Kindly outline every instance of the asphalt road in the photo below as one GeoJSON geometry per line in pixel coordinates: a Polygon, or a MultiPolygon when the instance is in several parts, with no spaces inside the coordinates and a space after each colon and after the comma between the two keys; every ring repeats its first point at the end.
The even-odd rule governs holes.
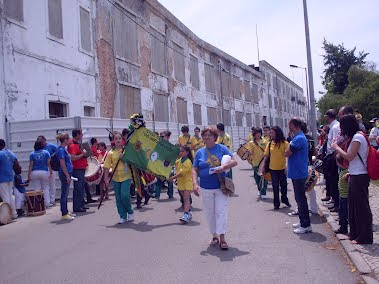
{"type": "MultiPolygon", "coordinates": [[[[221,251],[217,248],[208,248],[209,235],[201,207],[201,200],[194,196],[193,223],[186,225],[181,225],[178,218],[182,215],[177,193],[175,201],[166,199],[166,194],[162,193],[160,201],[152,201],[140,211],[136,210],[134,223],[119,225],[113,195],[99,211],[95,204],[88,212],[71,221],[60,221],[59,205],[50,210],[46,215],[38,217],[24,217],[8,225],[0,227],[0,283],[197,283],[357,283],[360,279],[341,249],[325,221],[318,217],[311,217],[314,233],[300,236],[293,234],[291,224],[297,221],[297,218],[288,216],[289,209],[274,211],[271,198],[265,201],[257,201],[256,188],[251,176],[252,172],[247,163],[241,161],[233,173],[236,186],[236,196],[230,199],[229,208],[229,232],[226,237],[230,247],[229,251],[221,251]]],[[[295,205],[292,189],[289,193],[290,201],[295,205]]],[[[272,198],[272,190],[267,194],[272,198]]]]}

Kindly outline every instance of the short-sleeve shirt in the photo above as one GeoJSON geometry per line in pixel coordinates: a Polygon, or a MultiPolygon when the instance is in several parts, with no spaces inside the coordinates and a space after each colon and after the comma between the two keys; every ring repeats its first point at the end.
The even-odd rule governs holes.
{"type": "Polygon", "coordinates": [[[41,149],[42,150],[33,151],[30,155],[30,161],[33,161],[33,164],[32,171],[38,171],[36,170],[43,171],[48,171],[48,161],[51,157],[48,151],[41,149]]]}
{"type": "MultiPolygon", "coordinates": [[[[68,148],[68,153],[71,155],[80,155],[81,153],[80,145],[77,141],[73,140],[72,140],[69,145],[68,148]]],[[[73,169],[86,169],[88,165],[88,162],[86,158],[82,157],[81,159],[74,161],[72,161],[73,167],[73,169]]]]}
{"type": "Polygon", "coordinates": [[[219,135],[217,139],[216,143],[219,144],[226,146],[230,151],[231,149],[232,144],[230,135],[226,133],[222,134],[224,135],[219,135]]]}
{"type": "Polygon", "coordinates": [[[104,168],[111,169],[115,172],[113,176],[113,180],[117,182],[122,182],[128,179],[131,179],[131,175],[130,170],[128,166],[124,161],[120,160],[117,167],[116,171],[114,171],[120,155],[122,153],[122,149],[113,149],[109,151],[104,163],[104,168]]]}
{"type": "MultiPolygon", "coordinates": [[[[72,173],[73,169],[73,167],[70,156],[65,148],[61,146],[59,146],[56,154],[59,161],[62,159],[64,159],[64,160],[68,173],[72,173]]],[[[59,171],[62,171],[62,169],[63,168],[59,167],[59,171]]]]}
{"type": "Polygon", "coordinates": [[[191,146],[195,147],[194,148],[195,153],[196,151],[204,146],[204,143],[201,137],[197,138],[194,136],[192,137],[191,138],[191,146]]]}
{"type": "Polygon", "coordinates": [[[252,133],[249,134],[247,139],[249,140],[247,141],[253,141],[254,137],[252,133]]]}
{"type": "Polygon", "coordinates": [[[374,138],[376,140],[371,140],[370,143],[371,145],[375,147],[379,145],[377,144],[376,139],[379,135],[379,128],[377,127],[373,127],[370,132],[369,137],[370,138],[374,138]]]}
{"type": "Polygon", "coordinates": [[[269,168],[272,170],[282,170],[286,169],[286,159],[284,155],[284,153],[288,147],[289,144],[286,140],[278,144],[278,145],[273,141],[270,142],[266,145],[265,154],[266,156],[271,155],[270,160],[269,168]]]}
{"type": "Polygon", "coordinates": [[[191,136],[186,136],[180,135],[178,138],[178,144],[182,146],[191,146],[191,136]]]}
{"type": "Polygon", "coordinates": [[[367,168],[368,146],[367,140],[366,139],[362,134],[358,133],[356,133],[353,137],[351,142],[348,148],[348,152],[349,152],[353,142],[359,142],[360,146],[357,154],[349,163],[349,171],[350,175],[357,175],[366,174],[368,173],[367,168]],[[359,154],[363,161],[363,163],[359,157],[358,154],[359,154]]]}
{"type": "Polygon", "coordinates": [[[176,174],[180,174],[182,175],[177,178],[177,184],[178,190],[191,190],[193,189],[192,176],[192,163],[190,159],[186,158],[180,158],[176,160],[175,164],[176,174]]]}
{"type": "Polygon", "coordinates": [[[44,148],[44,150],[48,151],[50,155],[50,156],[54,154],[54,152],[55,154],[58,148],[56,145],[49,143],[48,142],[44,148]]]}
{"type": "MultiPolygon", "coordinates": [[[[208,150],[211,154],[214,166],[213,167],[211,163],[207,153],[206,146],[197,151],[193,165],[194,167],[198,169],[200,180],[200,186],[205,189],[216,189],[220,188],[220,184],[218,180],[217,174],[209,175],[209,168],[216,167],[221,165],[222,156],[227,155],[233,157],[233,155],[227,147],[223,145],[217,144],[208,150]]],[[[225,176],[225,172],[220,175],[225,176]]]]}
{"type": "Polygon", "coordinates": [[[290,144],[290,148],[292,155],[288,159],[288,177],[292,179],[303,179],[308,177],[308,141],[303,132],[301,131],[295,135],[292,140],[290,144]]]}
{"type": "Polygon", "coordinates": [[[14,177],[13,165],[14,163],[17,159],[16,155],[11,151],[7,149],[2,149],[4,150],[0,150],[0,183],[13,181],[14,177]]]}
{"type": "Polygon", "coordinates": [[[257,166],[259,165],[264,156],[265,149],[268,142],[265,140],[261,138],[261,139],[257,141],[253,140],[254,141],[249,141],[245,146],[251,153],[253,157],[252,160],[252,165],[256,167],[257,166]]]}

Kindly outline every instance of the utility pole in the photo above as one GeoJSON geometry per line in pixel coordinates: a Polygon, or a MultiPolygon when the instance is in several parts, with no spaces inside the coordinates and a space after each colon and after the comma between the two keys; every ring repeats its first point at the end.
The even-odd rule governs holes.
{"type": "Polygon", "coordinates": [[[306,0],[303,0],[304,17],[305,31],[306,42],[307,54],[307,61],[308,69],[307,67],[308,74],[309,84],[310,116],[310,121],[309,121],[312,134],[314,141],[317,141],[317,126],[316,122],[315,101],[314,95],[313,74],[312,67],[311,48],[310,44],[309,27],[308,21],[307,4],[306,0]]]}
{"type": "Polygon", "coordinates": [[[223,114],[224,108],[224,101],[222,85],[222,71],[223,69],[221,65],[221,61],[219,59],[219,66],[220,82],[220,87],[221,95],[220,93],[221,99],[221,121],[224,125],[224,112],[223,114]]]}

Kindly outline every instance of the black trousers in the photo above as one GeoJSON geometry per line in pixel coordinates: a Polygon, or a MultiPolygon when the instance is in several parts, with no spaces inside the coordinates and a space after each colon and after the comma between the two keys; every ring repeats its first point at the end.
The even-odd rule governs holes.
{"type": "Polygon", "coordinates": [[[285,170],[270,170],[270,171],[272,178],[272,185],[273,189],[274,199],[273,204],[274,202],[274,207],[279,207],[280,205],[279,192],[279,188],[280,186],[281,199],[282,203],[288,203],[287,190],[287,178],[285,172],[285,170]]]}
{"type": "Polygon", "coordinates": [[[361,244],[373,244],[373,236],[372,215],[369,203],[369,195],[368,190],[369,182],[369,178],[367,174],[362,175],[350,175],[349,186],[348,188],[349,192],[348,198],[349,204],[349,214],[350,236],[350,240],[354,240],[361,244]]]}
{"type": "Polygon", "coordinates": [[[339,206],[339,191],[338,184],[339,178],[338,169],[335,158],[331,158],[329,161],[328,166],[328,171],[326,175],[325,174],[326,185],[327,195],[332,197],[336,208],[340,207],[339,206]]]}

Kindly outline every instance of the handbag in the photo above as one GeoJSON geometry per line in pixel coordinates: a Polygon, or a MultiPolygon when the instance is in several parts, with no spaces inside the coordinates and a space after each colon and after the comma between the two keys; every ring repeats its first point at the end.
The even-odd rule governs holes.
{"type": "Polygon", "coordinates": [[[269,173],[270,171],[269,165],[270,165],[271,148],[271,141],[268,146],[269,148],[269,154],[266,160],[264,168],[266,173],[269,173]]]}
{"type": "MultiPolygon", "coordinates": [[[[218,180],[220,184],[220,188],[224,195],[230,196],[233,195],[235,191],[235,187],[232,179],[228,177],[222,177],[220,173],[217,173],[218,180]]],[[[211,154],[207,148],[205,147],[208,156],[212,167],[216,167],[214,163],[212,157],[211,159],[211,154]]]]}

